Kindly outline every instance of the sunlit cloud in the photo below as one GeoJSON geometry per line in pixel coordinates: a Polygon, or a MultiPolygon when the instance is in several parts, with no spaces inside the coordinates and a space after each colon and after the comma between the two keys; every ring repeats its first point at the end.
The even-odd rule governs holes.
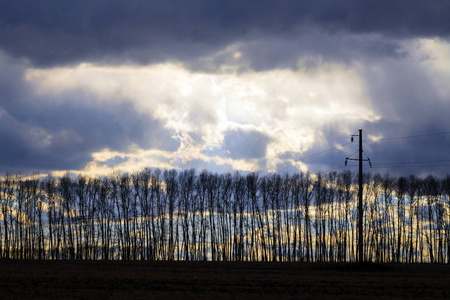
{"type": "MultiPolygon", "coordinates": [[[[106,106],[112,103],[122,103],[133,106],[137,111],[161,122],[172,134],[171,138],[179,141],[179,147],[174,153],[165,153],[162,157],[151,154],[144,149],[122,153],[118,156],[129,158],[124,162],[117,163],[117,167],[127,170],[147,166],[180,168],[189,166],[189,162],[201,160],[219,165],[227,165],[236,170],[256,171],[262,168],[275,171],[277,165],[288,162],[282,155],[286,153],[303,153],[316,144],[328,145],[322,130],[331,126],[344,133],[349,133],[357,122],[374,122],[380,118],[374,111],[370,100],[366,94],[365,82],[360,75],[361,66],[357,64],[352,66],[324,63],[313,69],[303,68],[300,61],[296,71],[283,69],[260,72],[249,71],[245,72],[207,73],[191,71],[178,64],[169,63],[145,66],[106,66],[83,64],[73,67],[46,69],[29,68],[26,74],[26,79],[40,96],[51,101],[61,101],[71,94],[84,94],[80,101],[99,102],[106,106]],[[247,153],[250,159],[239,158],[236,152],[226,156],[226,151],[235,151],[241,147],[251,150],[253,146],[248,143],[262,143],[256,147],[265,147],[264,158],[247,153]],[[233,149],[227,149],[225,137],[230,141],[237,138],[229,134],[234,132],[248,132],[245,143],[233,145],[233,149]],[[258,138],[251,138],[256,134],[262,135],[258,138]]],[[[101,156],[109,153],[98,152],[93,154],[93,161],[86,166],[86,170],[100,172],[101,156]]],[[[291,161],[297,169],[306,169],[304,163],[291,161]]]]}

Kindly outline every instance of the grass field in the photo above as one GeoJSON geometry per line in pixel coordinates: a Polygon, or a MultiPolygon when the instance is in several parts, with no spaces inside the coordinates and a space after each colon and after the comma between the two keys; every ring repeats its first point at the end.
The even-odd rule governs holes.
{"type": "Polygon", "coordinates": [[[216,299],[294,299],[303,298],[326,299],[440,299],[450,298],[450,265],[431,265],[363,264],[295,263],[260,263],[216,262],[170,262],[120,261],[34,261],[0,260],[0,299],[216,299]]]}

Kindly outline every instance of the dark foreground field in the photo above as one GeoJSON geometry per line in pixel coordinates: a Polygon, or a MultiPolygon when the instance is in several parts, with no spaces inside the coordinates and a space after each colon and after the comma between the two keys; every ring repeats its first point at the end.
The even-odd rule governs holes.
{"type": "Polygon", "coordinates": [[[179,262],[69,261],[32,261],[0,260],[0,299],[229,299],[294,299],[303,298],[326,299],[360,299],[375,298],[390,299],[433,299],[450,297],[450,265],[375,265],[300,263],[285,263],[179,262]]]}

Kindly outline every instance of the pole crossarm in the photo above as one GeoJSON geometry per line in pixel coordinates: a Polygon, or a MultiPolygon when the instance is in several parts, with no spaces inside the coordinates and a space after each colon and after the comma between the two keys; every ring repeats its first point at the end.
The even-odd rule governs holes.
{"type": "MultiPolygon", "coordinates": [[[[345,159],[348,160],[359,161],[359,159],[347,158],[345,159]]],[[[370,163],[370,159],[362,159],[362,161],[369,161],[370,163]]]]}

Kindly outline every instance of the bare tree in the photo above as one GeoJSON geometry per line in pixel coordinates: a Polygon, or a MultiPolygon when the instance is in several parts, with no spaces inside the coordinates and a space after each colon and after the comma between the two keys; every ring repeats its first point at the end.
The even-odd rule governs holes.
{"type": "Polygon", "coordinates": [[[164,171],[164,180],[166,187],[166,192],[165,194],[167,198],[168,208],[169,227],[168,232],[168,254],[167,259],[173,261],[174,257],[175,246],[174,241],[175,232],[174,227],[174,220],[176,205],[178,194],[178,187],[177,174],[175,170],[169,171],[164,171]]]}

